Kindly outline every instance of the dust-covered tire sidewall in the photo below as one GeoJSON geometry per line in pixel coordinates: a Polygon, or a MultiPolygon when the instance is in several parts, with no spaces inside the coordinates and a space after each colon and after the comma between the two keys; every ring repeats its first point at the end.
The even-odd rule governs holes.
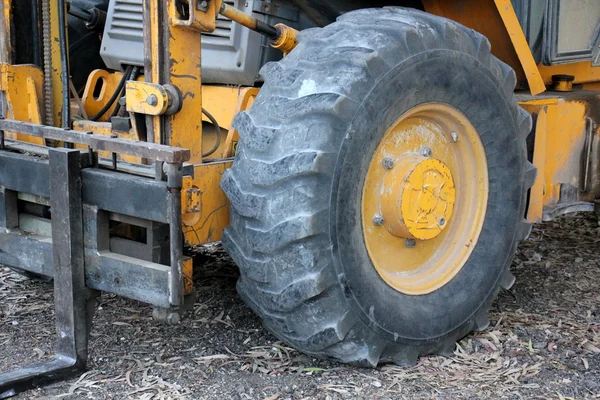
{"type": "Polygon", "coordinates": [[[422,343],[424,338],[435,339],[450,335],[469,323],[474,317],[494,296],[499,279],[511,258],[515,228],[522,218],[524,152],[515,134],[517,127],[511,107],[489,72],[474,58],[462,53],[444,50],[439,50],[418,55],[397,66],[377,83],[361,106],[350,126],[336,166],[331,205],[331,236],[334,244],[333,257],[337,272],[347,286],[348,300],[363,322],[389,340],[422,343]],[[400,116],[411,108],[427,102],[436,102],[449,104],[464,113],[474,126],[483,142],[487,158],[490,188],[487,210],[482,232],[468,261],[457,275],[445,286],[427,295],[414,296],[402,294],[385,283],[374,268],[367,252],[362,229],[361,201],[364,181],[371,159],[385,132],[400,116]]]}

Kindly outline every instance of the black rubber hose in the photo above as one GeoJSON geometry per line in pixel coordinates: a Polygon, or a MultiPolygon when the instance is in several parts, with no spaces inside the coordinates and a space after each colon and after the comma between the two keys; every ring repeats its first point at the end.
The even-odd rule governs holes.
{"type": "Polygon", "coordinates": [[[222,138],[222,134],[221,129],[218,123],[214,117],[208,111],[203,108],[202,109],[202,113],[206,115],[207,117],[215,127],[217,135],[217,138],[214,146],[210,150],[205,153],[202,154],[202,157],[207,157],[215,153],[219,147],[221,143],[222,138]]]}
{"type": "MultiPolygon", "coordinates": [[[[128,80],[133,80],[134,82],[137,78],[139,70],[139,66],[133,66],[132,70],[129,76],[128,80]]],[[[117,116],[122,107],[120,103],[117,103],[117,105],[114,109],[111,115],[111,117],[117,116]]],[[[126,91],[126,87],[124,85],[119,95],[119,99],[125,96],[126,91]]]]}
{"type": "Polygon", "coordinates": [[[96,121],[99,119],[111,108],[115,101],[119,96],[123,88],[131,73],[133,68],[132,66],[128,66],[119,83],[116,89],[110,99],[98,113],[90,118],[91,121],[96,121]]]}

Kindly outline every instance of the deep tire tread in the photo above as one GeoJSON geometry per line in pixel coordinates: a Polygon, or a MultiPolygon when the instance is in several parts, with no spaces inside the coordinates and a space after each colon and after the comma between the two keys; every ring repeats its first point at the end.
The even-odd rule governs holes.
{"type": "MultiPolygon", "coordinates": [[[[252,109],[239,114],[233,122],[241,137],[234,167],[224,173],[222,186],[232,203],[231,224],[224,233],[223,244],[242,271],[238,290],[243,299],[263,320],[265,327],[282,340],[309,354],[361,366],[373,367],[382,361],[413,366],[420,355],[435,353],[453,356],[456,341],[473,329],[485,329],[489,323],[487,312],[490,304],[484,304],[469,322],[436,344],[424,346],[403,344],[381,338],[350,311],[346,303],[344,288],[329,262],[322,262],[330,248],[328,213],[309,197],[328,191],[338,149],[345,133],[344,126],[367,93],[354,90],[353,83],[359,80],[375,80],[401,61],[421,52],[438,49],[468,53],[492,72],[497,84],[504,92],[508,101],[512,101],[516,78],[512,69],[492,55],[489,41],[481,35],[452,21],[418,11],[395,7],[380,9],[363,9],[342,15],[337,22],[324,28],[309,29],[299,33],[299,46],[280,62],[266,64],[261,71],[265,83],[252,109]],[[311,135],[312,124],[327,124],[330,135],[324,138],[311,135]],[[331,79],[331,68],[352,73],[331,79]],[[285,210],[285,216],[277,214],[276,210],[285,210]],[[300,192],[306,193],[306,198],[298,197],[300,192]]],[[[531,129],[531,117],[513,102],[514,112],[522,143],[531,129]]],[[[515,281],[507,267],[497,285],[506,289],[515,281]]],[[[532,178],[528,175],[522,178],[529,184],[532,178]]]]}

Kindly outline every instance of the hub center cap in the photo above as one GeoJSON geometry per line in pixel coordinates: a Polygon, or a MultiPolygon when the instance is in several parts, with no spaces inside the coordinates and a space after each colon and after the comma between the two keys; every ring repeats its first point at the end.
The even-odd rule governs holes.
{"type": "Polygon", "coordinates": [[[382,188],[381,203],[381,209],[385,228],[391,234],[397,237],[424,240],[432,239],[441,233],[448,224],[452,214],[456,196],[456,191],[453,178],[449,169],[442,161],[417,155],[405,155],[394,162],[394,166],[385,174],[382,188]]]}

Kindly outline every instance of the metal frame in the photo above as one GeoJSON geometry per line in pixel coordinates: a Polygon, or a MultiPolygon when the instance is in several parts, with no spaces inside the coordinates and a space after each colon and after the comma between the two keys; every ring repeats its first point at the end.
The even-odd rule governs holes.
{"type": "Polygon", "coordinates": [[[183,244],[181,190],[184,171],[183,164],[190,156],[189,150],[150,143],[132,141],[17,121],[0,119],[0,139],[6,131],[90,146],[90,150],[49,148],[47,159],[42,151],[35,155],[16,153],[10,142],[2,140],[0,144],[0,263],[28,271],[54,277],[56,317],[58,336],[57,354],[54,359],[46,363],[0,374],[0,398],[6,398],[31,388],[69,377],[85,368],[87,357],[87,342],[92,319],[94,295],[100,290],[146,302],[158,307],[175,310],[184,305],[183,244]],[[117,213],[125,218],[138,219],[151,224],[163,224],[169,226],[169,265],[110,252],[109,213],[117,213]],[[99,168],[94,149],[147,158],[163,168],[155,179],[99,168]],[[39,223],[51,224],[52,237],[25,232],[19,226],[19,198],[22,193],[40,200],[41,204],[50,204],[51,219],[39,223]]]}
{"type": "Polygon", "coordinates": [[[543,60],[546,65],[553,65],[567,63],[571,63],[577,61],[592,61],[592,66],[599,66],[600,56],[600,29],[596,29],[595,35],[588,48],[568,51],[562,53],[558,51],[558,42],[560,25],[559,20],[559,16],[561,4],[561,0],[549,0],[546,12],[546,32],[547,42],[543,44],[543,60]]]}

